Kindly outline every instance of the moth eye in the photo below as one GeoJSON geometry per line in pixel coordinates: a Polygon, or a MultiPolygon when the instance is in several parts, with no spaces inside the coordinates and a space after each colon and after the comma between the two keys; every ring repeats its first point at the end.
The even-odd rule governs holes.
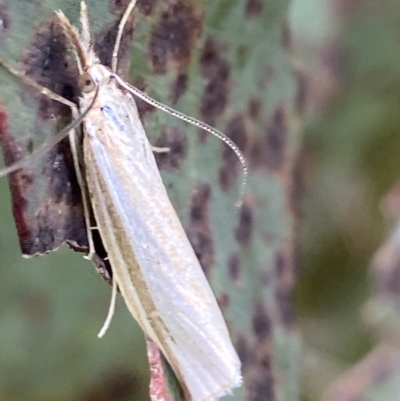
{"type": "Polygon", "coordinates": [[[87,93],[91,92],[95,90],[95,84],[92,78],[89,73],[83,73],[79,78],[78,85],[81,90],[83,93],[87,93]]]}

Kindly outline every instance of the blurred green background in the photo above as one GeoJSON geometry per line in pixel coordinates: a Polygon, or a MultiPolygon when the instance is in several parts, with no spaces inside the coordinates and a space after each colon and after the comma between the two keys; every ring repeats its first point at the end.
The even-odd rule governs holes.
{"type": "MultiPolygon", "coordinates": [[[[398,298],[395,291],[400,288],[396,250],[400,245],[394,237],[388,242],[400,211],[396,196],[384,199],[400,176],[400,0],[291,0],[286,17],[291,33],[293,67],[304,76],[305,111],[301,118],[303,130],[301,164],[303,175],[303,201],[299,224],[300,274],[296,292],[296,309],[303,343],[299,386],[302,400],[400,400],[400,375],[398,298]],[[389,244],[392,252],[388,252],[371,267],[375,252],[381,247],[389,244]]],[[[146,399],[148,374],[142,336],[121,301],[108,334],[100,341],[95,337],[102,324],[108,307],[110,291],[89,262],[65,248],[44,257],[25,260],[21,258],[12,216],[7,183],[3,178],[0,182],[0,345],[0,400],[117,400],[146,399]]]]}

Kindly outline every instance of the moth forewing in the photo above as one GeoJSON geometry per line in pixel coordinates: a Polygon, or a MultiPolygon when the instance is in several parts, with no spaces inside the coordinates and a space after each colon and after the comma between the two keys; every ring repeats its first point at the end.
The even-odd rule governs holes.
{"type": "MultiPolygon", "coordinates": [[[[148,336],[158,344],[193,401],[216,400],[241,383],[240,363],[232,344],[222,315],[211,289],[166,192],[149,143],[138,115],[135,103],[129,94],[125,94],[109,76],[110,72],[102,65],[96,65],[87,71],[95,81],[102,82],[95,106],[84,120],[84,156],[87,182],[97,223],[111,262],[115,279],[128,308],[148,336]]],[[[81,107],[85,108],[92,96],[87,93],[81,101],[81,107]]]]}

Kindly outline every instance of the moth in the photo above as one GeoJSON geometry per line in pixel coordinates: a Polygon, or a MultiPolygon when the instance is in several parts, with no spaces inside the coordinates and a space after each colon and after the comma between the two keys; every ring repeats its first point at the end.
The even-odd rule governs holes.
{"type": "MultiPolygon", "coordinates": [[[[93,49],[86,4],[81,2],[81,33],[75,28],[61,11],[55,12],[76,58],[80,74],[78,85],[81,91],[78,109],[70,102],[66,103],[72,108],[75,120],[38,151],[43,152],[69,134],[79,181],[82,189],[89,241],[89,259],[94,253],[91,229],[98,230],[108,256],[112,271],[114,296],[118,287],[129,310],[147,336],[156,343],[171,366],[189,398],[194,401],[217,400],[241,384],[241,364],[230,338],[225,321],[212,291],[178,217],[169,199],[152,151],[160,151],[150,145],[139,117],[133,94],[155,106],[212,133],[228,144],[237,155],[243,167],[243,172],[247,173],[246,161],[239,149],[229,138],[204,124],[160,104],[124,81],[116,73],[119,46],[124,26],[136,2],[132,0],[121,21],[113,53],[112,70],[101,64],[93,49]],[[83,169],[80,165],[75,147],[74,129],[81,125],[83,129],[83,169]],[[91,227],[90,210],[94,213],[96,227],[91,227]]],[[[44,94],[65,103],[63,99],[45,88],[36,87],[44,94]]],[[[21,167],[22,163],[15,163],[0,174],[10,173],[21,167]]],[[[105,326],[109,325],[112,308],[105,326]]],[[[24,77],[28,84],[36,86],[24,77]]]]}

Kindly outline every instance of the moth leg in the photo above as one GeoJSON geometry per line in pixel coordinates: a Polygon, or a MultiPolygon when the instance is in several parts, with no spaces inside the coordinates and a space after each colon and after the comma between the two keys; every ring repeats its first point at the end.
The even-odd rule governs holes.
{"type": "MultiPolygon", "coordinates": [[[[91,224],[90,217],[90,211],[89,204],[87,196],[87,191],[85,182],[83,176],[79,161],[79,157],[78,148],[76,141],[76,131],[74,130],[69,132],[69,139],[72,157],[77,179],[81,194],[82,200],[83,210],[89,248],[88,253],[85,257],[87,259],[92,260],[95,254],[95,250],[91,224]]],[[[74,119],[76,119],[78,115],[78,110],[75,104],[72,110],[72,114],[74,119]]]]}
{"type": "Polygon", "coordinates": [[[129,17],[137,1],[138,0],[131,0],[126,10],[125,11],[118,27],[118,31],[113,51],[112,56],[112,72],[116,74],[118,59],[118,54],[121,40],[124,28],[129,17]]]}
{"type": "Polygon", "coordinates": [[[112,281],[112,291],[110,304],[106,319],[103,325],[103,326],[98,334],[98,338],[102,338],[104,336],[110,325],[115,311],[116,300],[117,296],[117,291],[118,287],[117,282],[115,278],[115,276],[113,276],[112,281]]]}
{"type": "Polygon", "coordinates": [[[170,152],[171,149],[168,147],[160,147],[152,146],[151,144],[151,148],[154,153],[166,153],[170,152]]]}

